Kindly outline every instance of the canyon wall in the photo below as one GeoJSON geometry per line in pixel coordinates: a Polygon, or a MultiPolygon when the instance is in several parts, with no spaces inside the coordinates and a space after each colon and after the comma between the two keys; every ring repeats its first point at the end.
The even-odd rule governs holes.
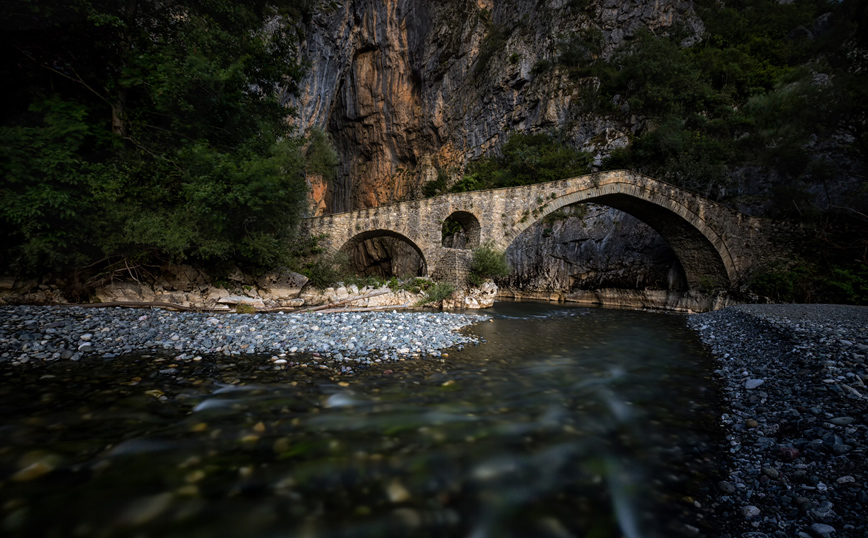
{"type": "MultiPolygon", "coordinates": [[[[557,69],[546,68],[560,53],[561,43],[587,36],[599,36],[599,54],[606,56],[641,29],[663,34],[677,24],[694,36],[703,29],[689,2],[674,0],[456,0],[333,0],[320,2],[306,30],[303,50],[310,69],[297,97],[288,97],[286,104],[295,107],[297,128],[322,127],[329,133],[341,157],[341,167],[330,182],[313,181],[313,206],[320,212],[343,212],[421,197],[421,186],[441,174],[457,180],[470,160],[495,151],[514,132],[559,132],[566,143],[593,152],[598,160],[627,143],[632,127],[587,114],[582,107],[582,88],[557,69]]],[[[611,283],[664,289],[678,281],[670,277],[674,256],[652,229],[613,209],[595,208],[551,226],[541,223],[517,240],[509,255],[517,271],[509,283],[534,289],[566,289],[611,283]]]]}

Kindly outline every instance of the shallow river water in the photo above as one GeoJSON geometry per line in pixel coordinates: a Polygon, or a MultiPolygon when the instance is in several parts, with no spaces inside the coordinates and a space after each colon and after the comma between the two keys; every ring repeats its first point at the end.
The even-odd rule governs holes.
{"type": "Polygon", "coordinates": [[[200,362],[174,362],[170,356],[133,356],[22,366],[0,365],[0,534],[9,536],[200,537],[458,536],[655,537],[706,532],[690,497],[713,470],[717,392],[711,379],[711,361],[680,315],[503,301],[486,313],[492,318],[467,330],[485,341],[439,359],[416,359],[380,366],[350,377],[303,368],[276,369],[268,357],[204,357],[200,362]]]}

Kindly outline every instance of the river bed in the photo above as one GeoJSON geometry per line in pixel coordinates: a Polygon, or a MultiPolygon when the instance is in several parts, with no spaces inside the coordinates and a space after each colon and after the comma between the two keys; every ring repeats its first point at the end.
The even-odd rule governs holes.
{"type": "Polygon", "coordinates": [[[301,354],[278,367],[271,355],[203,355],[196,360],[178,360],[170,353],[133,353],[111,358],[88,356],[79,361],[0,363],[0,489],[2,530],[10,536],[201,537],[224,536],[456,536],[649,537],[705,534],[709,527],[693,499],[714,474],[719,412],[712,362],[681,315],[586,308],[551,304],[500,302],[479,323],[461,331],[482,343],[444,352],[356,366],[351,375],[334,368],[317,368],[301,354]]]}

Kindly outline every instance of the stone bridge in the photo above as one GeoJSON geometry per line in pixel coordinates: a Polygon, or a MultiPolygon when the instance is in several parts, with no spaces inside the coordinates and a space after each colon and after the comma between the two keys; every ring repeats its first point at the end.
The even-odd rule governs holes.
{"type": "Polygon", "coordinates": [[[526,186],[441,195],[436,197],[350,212],[306,219],[311,234],[325,234],[325,246],[332,251],[351,251],[365,240],[377,237],[396,237],[408,243],[421,256],[424,274],[437,279],[462,281],[468,272],[472,248],[489,240],[504,251],[521,232],[547,215],[571,204],[591,202],[619,209],[640,219],[657,231],[670,245],[680,261],[690,289],[733,289],[738,287],[753,270],[770,261],[787,255],[784,245],[791,231],[785,224],[742,214],[720,204],[666,183],[629,171],[608,171],[569,179],[526,186]],[[444,246],[443,224],[448,218],[457,221],[464,229],[467,241],[466,249],[449,248],[444,246]]]}

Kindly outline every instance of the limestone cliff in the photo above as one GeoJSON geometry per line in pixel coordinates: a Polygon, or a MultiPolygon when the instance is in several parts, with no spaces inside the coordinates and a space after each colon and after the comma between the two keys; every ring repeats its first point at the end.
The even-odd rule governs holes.
{"type": "MultiPolygon", "coordinates": [[[[677,22],[696,34],[702,29],[689,1],[675,0],[399,0],[332,0],[321,2],[307,29],[303,49],[310,68],[299,95],[287,102],[296,109],[298,128],[322,127],[329,132],[341,156],[341,169],[328,188],[316,181],[312,206],[326,212],[342,212],[420,197],[422,184],[446,173],[457,179],[468,161],[497,149],[511,132],[543,132],[558,129],[570,144],[595,152],[598,158],[627,143],[631,127],[586,114],[581,105],[581,88],[556,69],[541,69],[557,55],[561,42],[588,34],[600,37],[599,55],[610,56],[617,46],[643,28],[663,34],[677,22]]],[[[666,289],[678,283],[674,275],[674,255],[652,229],[613,209],[594,208],[580,219],[573,216],[551,226],[541,223],[525,233],[509,251],[516,273],[508,284],[526,289],[585,289],[608,285],[666,289]]],[[[394,265],[395,244],[388,242],[360,246],[352,255],[355,262],[379,274],[377,266],[394,265]]]]}
{"type": "Polygon", "coordinates": [[[702,23],[692,14],[692,3],[678,0],[473,0],[332,0],[320,2],[302,44],[310,67],[299,96],[287,102],[298,111],[298,128],[325,127],[336,144],[344,164],[330,188],[324,194],[327,211],[336,212],[372,207],[417,196],[422,183],[435,177],[438,169],[457,174],[468,161],[498,147],[509,133],[561,130],[572,144],[602,154],[626,143],[630,128],[584,114],[576,86],[557,70],[538,69],[557,55],[560,42],[584,35],[602,36],[600,55],[607,55],[641,28],[663,33],[678,21],[698,33],[702,23]]]}

